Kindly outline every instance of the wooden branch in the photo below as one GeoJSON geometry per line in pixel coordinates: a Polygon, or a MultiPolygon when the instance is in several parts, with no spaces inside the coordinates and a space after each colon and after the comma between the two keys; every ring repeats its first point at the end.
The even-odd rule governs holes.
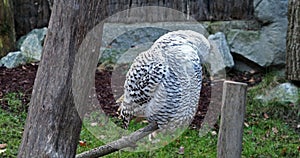
{"type": "Polygon", "coordinates": [[[101,146],[85,152],[76,155],[76,158],[94,158],[104,156],[124,148],[128,147],[132,147],[136,145],[136,142],[153,132],[158,129],[158,127],[156,123],[152,123],[154,124],[150,124],[147,126],[138,130],[127,136],[125,136],[121,138],[106,145],[101,146]]]}
{"type": "Polygon", "coordinates": [[[242,150],[242,140],[245,109],[246,94],[247,88],[247,84],[243,83],[229,81],[225,81],[223,87],[222,107],[221,112],[221,120],[217,146],[218,150],[217,157],[220,158],[240,158],[242,150]]]}

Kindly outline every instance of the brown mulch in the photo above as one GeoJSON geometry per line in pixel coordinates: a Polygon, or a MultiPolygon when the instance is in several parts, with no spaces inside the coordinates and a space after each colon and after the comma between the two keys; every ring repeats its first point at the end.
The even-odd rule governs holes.
{"type": "MultiPolygon", "coordinates": [[[[1,98],[7,94],[13,92],[22,93],[22,101],[25,106],[29,103],[37,69],[38,69],[38,65],[33,63],[17,67],[18,68],[8,69],[0,66],[0,108],[7,109],[8,105],[6,101],[1,98]]],[[[101,71],[97,70],[95,80],[95,84],[97,95],[97,97],[102,108],[108,115],[115,117],[117,116],[116,112],[117,108],[115,101],[121,95],[117,94],[114,98],[112,91],[120,93],[122,90],[122,85],[111,83],[112,81],[120,79],[120,80],[124,80],[124,76],[116,76],[110,71],[101,71]]],[[[199,128],[203,120],[207,110],[210,101],[210,97],[211,91],[210,81],[208,77],[204,77],[203,82],[201,93],[201,99],[199,102],[199,106],[198,111],[193,121],[191,126],[195,128],[199,128]]],[[[251,86],[256,84],[261,81],[261,74],[257,72],[232,72],[227,75],[229,79],[231,79],[235,81],[244,82],[251,86]]]]}

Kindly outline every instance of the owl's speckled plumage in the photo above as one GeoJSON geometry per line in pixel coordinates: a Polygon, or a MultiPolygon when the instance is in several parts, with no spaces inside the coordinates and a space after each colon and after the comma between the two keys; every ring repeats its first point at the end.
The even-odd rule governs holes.
{"type": "Polygon", "coordinates": [[[129,70],[126,76],[126,80],[124,86],[124,97],[120,107],[120,113],[123,118],[129,120],[131,116],[140,115],[144,115],[149,122],[156,122],[160,128],[184,126],[189,124],[192,120],[196,111],[200,94],[202,79],[202,69],[201,64],[203,60],[207,55],[209,53],[210,45],[207,39],[202,35],[193,31],[187,30],[180,30],[178,31],[170,32],[162,36],[152,45],[150,49],[139,54],[134,61],[129,70]]]}

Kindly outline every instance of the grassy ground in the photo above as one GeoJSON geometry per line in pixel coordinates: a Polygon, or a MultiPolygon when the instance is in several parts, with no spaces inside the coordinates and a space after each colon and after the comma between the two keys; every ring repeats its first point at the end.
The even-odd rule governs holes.
{"type": "MultiPolygon", "coordinates": [[[[0,144],[6,144],[7,146],[8,147],[1,149],[0,147],[0,157],[16,157],[18,149],[18,147],[20,144],[22,136],[23,127],[25,123],[27,113],[25,112],[27,107],[24,105],[22,105],[20,98],[22,98],[22,94],[20,93],[11,93],[3,97],[0,103],[3,101],[8,102],[8,107],[4,109],[0,108],[0,144]]],[[[2,105],[0,105],[0,107],[2,107],[2,105]]]]}
{"type": "MultiPolygon", "coordinates": [[[[284,80],[271,73],[264,78],[263,82],[256,86],[248,89],[247,108],[244,131],[242,157],[284,157],[293,158],[300,157],[300,134],[299,129],[295,129],[295,125],[299,124],[300,118],[300,111],[295,105],[287,104],[281,104],[276,102],[268,103],[262,103],[252,98],[258,94],[264,93],[264,89],[267,89],[273,87],[284,80]]],[[[130,152],[120,151],[107,156],[112,158],[117,157],[146,157],[156,157],[161,158],[170,157],[216,157],[217,135],[212,131],[202,137],[198,137],[198,131],[190,129],[185,131],[182,135],[171,143],[162,148],[146,152],[130,152]],[[184,147],[184,154],[178,152],[180,147],[184,147]]],[[[22,93],[10,93],[2,98],[1,102],[5,101],[9,103],[9,107],[5,108],[0,108],[0,144],[8,144],[5,148],[0,149],[0,157],[15,157],[17,154],[17,150],[21,140],[22,132],[26,116],[25,110],[26,106],[21,104],[22,93]]],[[[81,133],[81,140],[86,142],[82,145],[78,145],[78,153],[85,151],[103,144],[102,142],[97,139],[84,127],[81,133]]],[[[134,129],[140,128],[141,125],[130,127],[134,129]]]]}

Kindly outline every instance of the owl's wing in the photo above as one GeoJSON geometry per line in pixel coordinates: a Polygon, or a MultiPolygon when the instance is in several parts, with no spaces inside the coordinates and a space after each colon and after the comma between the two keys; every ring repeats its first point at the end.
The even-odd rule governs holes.
{"type": "Polygon", "coordinates": [[[129,122],[132,116],[144,113],[144,107],[152,98],[155,93],[155,91],[162,80],[165,76],[166,70],[166,66],[160,63],[154,62],[147,64],[137,64],[137,61],[129,70],[126,76],[126,80],[124,86],[124,92],[122,101],[121,105],[118,110],[120,114],[120,116],[123,120],[125,124],[125,129],[129,124],[129,122]]]}
{"type": "Polygon", "coordinates": [[[154,62],[152,62],[146,65],[135,65],[129,70],[125,83],[125,101],[130,101],[130,102],[141,106],[142,105],[150,101],[157,87],[165,76],[166,70],[166,66],[160,63],[154,62]]]}

